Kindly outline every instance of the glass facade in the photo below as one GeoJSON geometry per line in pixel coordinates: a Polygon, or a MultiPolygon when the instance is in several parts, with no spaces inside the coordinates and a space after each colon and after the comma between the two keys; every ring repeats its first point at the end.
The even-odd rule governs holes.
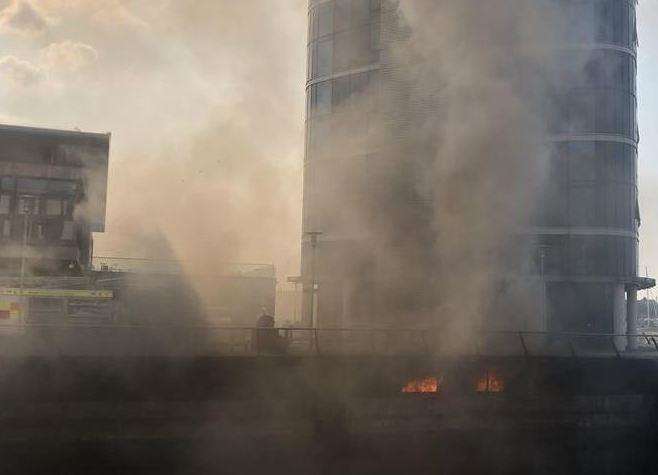
{"type": "Polygon", "coordinates": [[[547,128],[554,137],[544,193],[537,218],[539,227],[536,271],[542,274],[549,313],[548,329],[556,331],[616,332],[616,288],[631,285],[637,276],[639,216],[637,182],[637,147],[638,139],[636,84],[636,50],[637,42],[635,0],[555,0],[565,22],[555,30],[564,43],[557,57],[556,66],[548,77],[551,84],[547,99],[547,128]]]}
{"type": "Polygon", "coordinates": [[[635,0],[554,0],[560,10],[560,18],[569,19],[556,29],[555,33],[567,42],[591,44],[595,43],[602,44],[612,44],[627,48],[634,48],[637,42],[637,37],[635,7],[635,0]]]}
{"type": "Polygon", "coordinates": [[[547,119],[549,132],[557,138],[553,145],[543,194],[536,224],[551,228],[564,228],[563,236],[540,236],[540,245],[546,248],[552,264],[544,270],[552,275],[624,278],[637,276],[637,228],[639,217],[637,206],[637,150],[638,130],[636,116],[636,58],[635,3],[624,0],[588,0],[584,1],[558,0],[557,3],[569,19],[563,27],[564,48],[558,54],[555,69],[551,78],[552,89],[547,96],[547,119]],[[574,228],[588,235],[574,236],[574,228]]]}
{"type": "Polygon", "coordinates": [[[380,0],[333,0],[319,3],[311,7],[309,15],[308,74],[307,80],[312,80],[377,63],[379,59],[380,17],[381,4],[380,0]]]}
{"type": "MultiPolygon", "coordinates": [[[[577,304],[562,306],[558,300],[569,300],[583,290],[604,297],[612,295],[611,286],[623,286],[637,277],[639,210],[637,184],[637,144],[639,140],[636,97],[637,43],[635,0],[547,0],[560,10],[553,31],[562,43],[550,65],[544,65],[543,80],[520,86],[541,90],[549,150],[545,182],[527,240],[534,256],[524,261],[524,269],[558,284],[545,289],[547,307],[556,315],[554,328],[585,328],[562,323],[576,312],[577,304]]],[[[368,216],[368,200],[393,191],[377,189],[396,172],[397,183],[404,181],[403,170],[385,170],[385,153],[374,146],[381,105],[383,75],[389,73],[381,67],[382,2],[378,0],[310,0],[309,14],[305,169],[303,231],[323,231],[320,256],[331,256],[333,267],[324,262],[328,274],[349,278],[338,265],[344,252],[337,243],[358,239],[351,230],[368,227],[358,225],[357,217],[368,216]]],[[[359,302],[341,303],[347,294],[366,295],[358,286],[373,287],[362,282],[377,278],[360,270],[351,290],[342,290],[323,280],[319,306],[339,315],[346,304],[354,315],[362,306],[359,302]]],[[[408,189],[432,188],[433,183],[421,184],[430,177],[423,169],[417,170],[408,189]]],[[[419,233],[421,218],[409,220],[409,226],[397,223],[406,237],[419,233]]],[[[308,279],[312,263],[310,245],[304,242],[302,272],[308,279]]],[[[392,201],[378,204],[381,211],[389,205],[403,207],[410,197],[387,196],[392,201]]],[[[611,332],[611,303],[606,301],[602,327],[611,332]]],[[[353,256],[354,269],[373,269],[372,263],[353,256]]],[[[422,213],[419,205],[397,214],[407,216],[422,213]]],[[[404,91],[398,91],[400,101],[404,101],[404,91]]],[[[399,117],[397,101],[394,116],[399,117]]]]}
{"type": "MultiPolygon", "coordinates": [[[[372,308],[371,302],[367,305],[362,301],[367,292],[355,290],[359,282],[364,283],[373,277],[362,272],[368,265],[364,251],[355,252],[353,243],[360,239],[359,230],[364,228],[362,220],[373,210],[366,210],[373,201],[371,194],[375,173],[372,168],[378,160],[372,147],[380,84],[380,66],[381,0],[311,0],[309,8],[306,133],[306,148],[304,174],[303,232],[322,231],[324,235],[317,251],[316,270],[318,278],[322,283],[318,292],[317,314],[321,315],[322,325],[339,325],[342,317],[348,313],[365,315],[359,308],[372,308]]],[[[302,249],[302,273],[305,277],[306,301],[303,311],[306,322],[310,324],[309,280],[314,259],[309,244],[305,242],[302,249]]]]}

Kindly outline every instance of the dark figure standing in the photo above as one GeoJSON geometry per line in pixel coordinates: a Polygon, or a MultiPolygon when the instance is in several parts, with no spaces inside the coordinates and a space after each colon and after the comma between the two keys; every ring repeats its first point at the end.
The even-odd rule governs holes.
{"type": "Polygon", "coordinates": [[[269,315],[264,308],[263,312],[257,321],[256,338],[256,350],[258,354],[265,353],[280,353],[281,351],[278,332],[275,328],[275,320],[273,316],[269,315]]]}

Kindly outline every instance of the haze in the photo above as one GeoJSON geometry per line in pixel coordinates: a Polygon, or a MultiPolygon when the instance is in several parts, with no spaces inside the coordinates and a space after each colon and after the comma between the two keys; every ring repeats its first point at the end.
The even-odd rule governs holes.
{"type": "MultiPolygon", "coordinates": [[[[198,272],[226,261],[274,262],[281,278],[298,273],[303,143],[306,12],[306,0],[277,0],[282,9],[265,8],[272,0],[39,0],[0,0],[0,123],[113,132],[109,189],[107,233],[96,237],[96,254],[165,257],[171,253],[190,262],[198,272]]],[[[658,148],[658,94],[654,85],[658,72],[658,2],[643,0],[638,11],[640,31],[639,102],[641,134],[640,179],[643,222],[641,268],[658,274],[658,165],[652,152],[658,148]]]]}

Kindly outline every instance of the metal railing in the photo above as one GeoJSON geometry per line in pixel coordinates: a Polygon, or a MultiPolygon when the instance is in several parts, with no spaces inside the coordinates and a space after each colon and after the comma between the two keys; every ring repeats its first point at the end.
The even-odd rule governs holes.
{"type": "Polygon", "coordinates": [[[622,334],[560,333],[521,331],[476,331],[459,334],[436,329],[344,328],[266,328],[211,326],[146,326],[110,324],[102,325],[73,324],[67,325],[43,324],[0,325],[0,355],[26,354],[83,355],[188,355],[215,356],[229,355],[242,356],[435,356],[439,357],[472,356],[571,357],[658,357],[658,334],[626,335],[622,334]]]}

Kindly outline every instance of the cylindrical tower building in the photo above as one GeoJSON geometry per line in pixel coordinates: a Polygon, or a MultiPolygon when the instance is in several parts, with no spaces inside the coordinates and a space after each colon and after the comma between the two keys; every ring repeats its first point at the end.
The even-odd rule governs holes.
{"type": "Polygon", "coordinates": [[[309,0],[309,12],[306,137],[306,149],[304,167],[304,185],[302,267],[304,286],[303,320],[307,325],[336,326],[357,324],[355,315],[366,315],[366,308],[359,308],[368,291],[369,265],[367,242],[371,231],[363,220],[373,191],[370,170],[375,160],[372,142],[376,95],[379,79],[381,7],[380,0],[309,0]]]}
{"type": "MultiPolygon", "coordinates": [[[[432,187],[430,170],[423,172],[424,156],[436,153],[414,142],[426,116],[442,116],[434,111],[441,88],[435,84],[419,84],[399,74],[406,67],[398,49],[391,57],[390,45],[405,47],[409,31],[394,0],[309,0],[306,148],[304,168],[304,193],[302,267],[305,295],[302,318],[307,325],[334,326],[385,323],[384,313],[421,313],[441,297],[432,280],[433,254],[442,237],[431,236],[432,197],[421,191],[432,187]]],[[[556,38],[545,83],[528,85],[524,77],[515,79],[542,95],[550,159],[533,221],[523,234],[523,255],[532,249],[518,280],[533,293],[536,311],[523,328],[563,331],[624,333],[634,320],[626,318],[638,289],[652,283],[638,277],[638,238],[637,159],[638,135],[636,115],[636,0],[549,0],[538,3],[555,8],[552,37],[556,38]]]]}
{"type": "Polygon", "coordinates": [[[632,291],[645,284],[638,277],[638,231],[639,221],[637,177],[638,130],[636,116],[636,51],[637,45],[635,0],[556,0],[561,20],[558,35],[562,43],[557,54],[554,88],[549,98],[549,126],[552,154],[545,195],[541,204],[537,233],[537,268],[544,285],[541,326],[547,330],[616,333],[626,332],[625,290],[632,291]]]}

